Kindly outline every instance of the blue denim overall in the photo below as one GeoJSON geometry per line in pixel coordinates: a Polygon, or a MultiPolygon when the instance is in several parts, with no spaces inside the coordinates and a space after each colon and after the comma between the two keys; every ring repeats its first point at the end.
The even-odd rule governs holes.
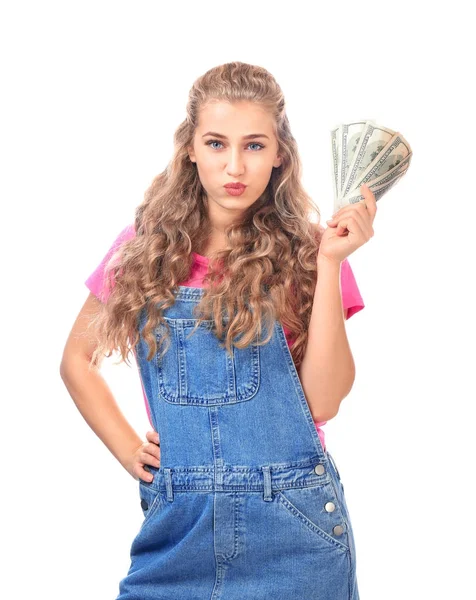
{"type": "MultiPolygon", "coordinates": [[[[343,600],[359,600],[354,539],[340,475],[330,453],[322,448],[280,321],[274,321],[272,339],[265,345],[250,344],[245,350],[234,347],[232,357],[211,330],[212,321],[205,321],[192,333],[198,319],[193,311],[204,292],[202,288],[179,286],[174,305],[165,309],[163,315],[170,328],[170,347],[161,361],[157,352],[151,361],[147,361],[148,347],[141,335],[136,351],[136,359],[150,408],[152,422],[160,437],[161,459],[159,468],[147,466],[155,478],[150,483],[140,480],[138,484],[144,519],[130,549],[131,564],[128,573],[120,582],[118,600],[343,600]]],[[[140,333],[146,320],[143,313],[139,320],[140,333]]],[[[154,330],[158,340],[162,330],[161,325],[154,330]]]]}

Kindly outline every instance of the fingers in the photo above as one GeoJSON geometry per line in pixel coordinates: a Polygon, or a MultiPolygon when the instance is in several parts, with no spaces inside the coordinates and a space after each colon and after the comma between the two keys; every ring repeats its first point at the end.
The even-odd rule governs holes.
{"type": "Polygon", "coordinates": [[[359,213],[355,213],[337,219],[337,224],[336,235],[342,236],[346,231],[350,234],[359,235],[357,236],[365,238],[370,237],[368,230],[368,225],[365,219],[358,214],[359,213]]]}
{"type": "Polygon", "coordinates": [[[139,460],[140,460],[146,464],[149,464],[153,466],[158,468],[160,465],[160,449],[157,445],[150,443],[145,443],[142,452],[138,455],[139,460]]]}
{"type": "Polygon", "coordinates": [[[160,447],[158,444],[159,440],[158,433],[152,430],[146,433],[147,442],[142,445],[141,451],[138,455],[138,462],[137,469],[139,477],[147,481],[153,481],[153,475],[147,471],[147,466],[150,465],[156,468],[160,468],[160,447]]]}
{"type": "Polygon", "coordinates": [[[335,227],[340,226],[337,232],[338,234],[341,228],[345,230],[346,222],[342,219],[354,217],[361,227],[369,236],[373,234],[372,225],[377,210],[375,197],[367,185],[362,185],[360,190],[362,195],[364,196],[364,200],[343,207],[333,214],[331,219],[326,222],[329,227],[335,227]]]}
{"type": "Polygon", "coordinates": [[[371,231],[371,225],[370,227],[368,216],[364,214],[365,208],[362,203],[362,205],[358,207],[354,204],[355,208],[349,207],[349,210],[342,209],[336,213],[336,215],[332,220],[328,221],[329,227],[337,227],[336,233],[339,235],[347,229],[350,231],[350,229],[355,230],[356,225],[364,234],[370,235],[371,231]],[[350,227],[352,221],[356,224],[354,227],[350,227]]]}
{"type": "Polygon", "coordinates": [[[360,188],[360,192],[364,197],[365,203],[367,207],[368,212],[372,218],[372,222],[377,210],[377,203],[374,195],[370,189],[366,184],[362,184],[360,188]]]}
{"type": "Polygon", "coordinates": [[[148,467],[151,466],[156,468],[160,468],[160,453],[159,438],[157,433],[153,430],[146,433],[147,442],[143,442],[135,451],[132,458],[130,468],[127,469],[135,479],[144,481],[145,482],[152,482],[154,478],[148,467]]]}
{"type": "MultiPolygon", "coordinates": [[[[158,433],[154,431],[150,431],[146,433],[146,437],[149,443],[143,445],[143,449],[145,453],[150,454],[160,460],[160,444],[159,440],[158,433]]],[[[153,464],[156,466],[153,462],[149,464],[153,464]]]]}
{"type": "Polygon", "coordinates": [[[142,466],[141,465],[137,465],[136,470],[138,477],[142,480],[146,482],[150,482],[153,481],[153,475],[149,472],[142,466]]]}
{"type": "Polygon", "coordinates": [[[368,218],[368,214],[364,204],[362,201],[353,204],[347,205],[343,207],[333,214],[331,219],[326,223],[332,223],[341,218],[349,213],[352,214],[356,213],[361,214],[363,218],[368,218]]]}
{"type": "MultiPolygon", "coordinates": [[[[160,444],[159,440],[158,433],[152,430],[147,432],[146,437],[149,443],[144,443],[142,448],[144,456],[150,455],[158,460],[160,459],[160,444]]],[[[153,466],[158,466],[153,462],[147,464],[153,464],[153,466]]]]}
{"type": "MultiPolygon", "coordinates": [[[[365,198],[365,202],[361,201],[343,206],[342,208],[335,212],[332,216],[331,221],[335,220],[336,217],[339,217],[349,212],[353,213],[357,211],[366,218],[373,216],[371,212],[371,199],[365,198]]],[[[368,192],[373,196],[372,192],[368,192]]]]}
{"type": "Polygon", "coordinates": [[[145,481],[151,482],[153,479],[153,475],[146,469],[150,465],[156,468],[160,468],[160,448],[155,443],[143,443],[142,450],[137,455],[135,469],[139,477],[145,481]]]}
{"type": "Polygon", "coordinates": [[[158,433],[153,430],[146,432],[146,437],[149,442],[151,442],[155,443],[160,446],[160,442],[158,433]]]}

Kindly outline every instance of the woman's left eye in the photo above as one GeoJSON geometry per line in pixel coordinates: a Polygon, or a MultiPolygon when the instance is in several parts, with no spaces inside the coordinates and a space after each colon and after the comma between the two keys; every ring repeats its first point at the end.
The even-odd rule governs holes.
{"type": "MultiPolygon", "coordinates": [[[[212,146],[210,145],[216,143],[218,144],[222,144],[223,143],[218,140],[211,140],[205,143],[207,144],[206,145],[212,146]]],[[[252,145],[259,146],[259,150],[263,149],[264,147],[262,144],[253,142],[249,142],[248,146],[252,145]]]]}

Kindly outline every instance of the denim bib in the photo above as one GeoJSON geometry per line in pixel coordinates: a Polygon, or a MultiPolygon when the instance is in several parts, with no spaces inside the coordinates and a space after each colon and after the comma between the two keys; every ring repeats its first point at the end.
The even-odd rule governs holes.
{"type": "MultiPolygon", "coordinates": [[[[170,345],[164,357],[147,360],[149,349],[141,334],[136,350],[136,358],[154,429],[159,433],[161,454],[160,467],[146,466],[154,478],[152,482],[138,481],[143,520],[131,547],[130,571],[120,582],[119,600],[220,600],[291,600],[359,600],[354,538],[343,486],[335,461],[321,443],[280,322],[275,320],[271,340],[264,345],[253,343],[243,349],[234,347],[231,356],[212,330],[213,321],[205,320],[198,326],[194,311],[205,289],[179,286],[173,305],[162,312],[170,332],[170,345]]],[[[153,330],[157,340],[164,334],[163,324],[153,330]]],[[[138,320],[140,333],[145,323],[145,311],[138,320]]]]}

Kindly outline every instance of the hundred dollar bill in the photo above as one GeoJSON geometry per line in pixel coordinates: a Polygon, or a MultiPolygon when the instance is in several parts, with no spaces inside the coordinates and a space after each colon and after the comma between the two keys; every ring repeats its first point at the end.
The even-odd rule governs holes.
{"type": "Polygon", "coordinates": [[[359,176],[355,181],[354,189],[359,189],[363,183],[370,185],[369,182],[382,176],[388,173],[412,153],[410,146],[403,136],[399,133],[396,133],[386,146],[381,151],[375,159],[359,176]]]}
{"type": "Polygon", "coordinates": [[[339,198],[343,195],[342,193],[349,169],[354,162],[357,150],[360,145],[359,142],[361,138],[362,132],[364,132],[368,121],[359,121],[346,124],[341,124],[341,155],[340,153],[341,160],[339,187],[339,198]]]}
{"type": "MultiPolygon", "coordinates": [[[[396,183],[403,177],[406,172],[408,168],[408,163],[405,169],[404,167],[401,172],[395,177],[387,183],[377,186],[375,186],[372,190],[372,186],[368,186],[371,188],[377,202],[395,183],[396,183]]],[[[354,190],[354,193],[349,194],[345,199],[345,204],[352,204],[360,201],[365,198],[356,190],[354,190]]]]}
{"type": "MultiPolygon", "coordinates": [[[[402,173],[405,173],[411,161],[412,155],[412,151],[408,156],[399,162],[397,161],[396,165],[381,176],[375,178],[371,178],[362,182],[367,184],[372,192],[379,186],[388,183],[402,173]]],[[[360,184],[358,187],[354,188],[345,196],[339,200],[339,208],[349,203],[349,197],[355,197],[358,193],[361,199],[364,197],[360,195],[360,184]]]]}
{"type": "Polygon", "coordinates": [[[342,206],[361,201],[364,197],[360,193],[360,188],[363,183],[367,184],[378,200],[407,172],[412,156],[412,151],[408,143],[402,135],[388,128],[380,126],[372,120],[363,120],[340,125],[331,130],[333,173],[334,201],[334,212],[338,211],[342,206]]]}
{"type": "Polygon", "coordinates": [[[353,160],[347,171],[345,179],[341,183],[341,191],[340,196],[341,198],[345,196],[358,185],[362,175],[379,154],[396,134],[393,130],[378,125],[372,121],[368,121],[365,125],[364,130],[360,136],[360,141],[353,155],[353,160]]]}
{"type": "MultiPolygon", "coordinates": [[[[410,159],[404,163],[403,162],[398,165],[387,174],[377,180],[372,180],[369,186],[377,201],[405,174],[410,164],[410,159]]],[[[346,196],[340,200],[339,208],[351,204],[364,200],[364,196],[360,193],[359,189],[354,189],[346,196]]]]}
{"type": "Polygon", "coordinates": [[[333,172],[333,179],[334,201],[334,209],[336,209],[338,199],[340,190],[338,185],[339,179],[340,151],[340,125],[331,130],[331,143],[333,166],[332,164],[333,172]]]}

